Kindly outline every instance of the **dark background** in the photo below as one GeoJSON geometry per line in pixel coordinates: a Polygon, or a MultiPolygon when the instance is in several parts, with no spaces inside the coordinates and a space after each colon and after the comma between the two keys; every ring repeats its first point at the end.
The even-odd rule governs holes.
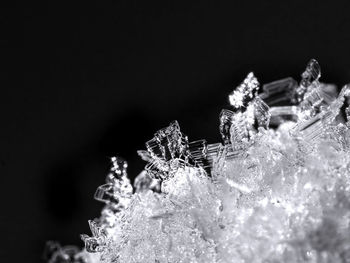
{"type": "Polygon", "coordinates": [[[1,215],[0,262],[39,262],[46,240],[57,240],[64,244],[82,245],[78,234],[89,233],[87,220],[98,216],[102,205],[93,199],[94,189],[103,182],[110,165],[109,157],[119,155],[129,160],[129,177],[134,178],[145,164],[137,157],[136,150],[144,148],[144,142],[152,137],[153,133],[177,118],[184,132],[192,139],[206,138],[210,142],[219,141],[218,116],[220,109],[227,106],[227,95],[252,69],[262,84],[291,75],[298,80],[308,60],[313,57],[320,61],[324,81],[342,85],[350,80],[350,18],[350,1],[298,1],[214,2],[210,4],[188,1],[186,5],[127,0],[123,1],[87,1],[82,4],[57,2],[34,4],[14,8],[6,7],[1,9],[1,38],[2,52],[0,110],[2,127],[0,133],[1,215]]]}

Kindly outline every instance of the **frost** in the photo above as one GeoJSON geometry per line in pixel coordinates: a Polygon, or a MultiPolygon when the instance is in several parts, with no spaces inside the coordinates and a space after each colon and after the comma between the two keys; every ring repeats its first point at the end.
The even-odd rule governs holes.
{"type": "Polygon", "coordinates": [[[263,93],[261,93],[261,97],[268,105],[273,106],[278,105],[282,103],[288,103],[292,101],[293,97],[293,93],[297,87],[297,83],[293,78],[289,77],[284,79],[279,80],[269,83],[263,85],[263,93]]]}
{"type": "Polygon", "coordinates": [[[145,169],[135,178],[133,189],[127,176],[127,164],[122,158],[112,157],[112,167],[105,184],[97,188],[95,199],[104,203],[104,207],[99,218],[89,221],[91,235],[81,235],[86,247],[82,250],[52,242],[47,243],[46,258],[49,263],[67,262],[85,263],[136,262],[148,263],[213,262],[223,263],[230,262],[350,262],[350,85],[345,85],[338,94],[334,85],[319,82],[321,71],[317,60],[310,60],[299,84],[292,78],[286,78],[263,85],[262,91],[259,95],[259,82],[252,73],[230,94],[229,99],[232,108],[222,110],[219,117],[219,130],[223,142],[209,143],[204,139],[192,141],[181,132],[179,124],[175,121],[157,132],[146,144],[146,149],[137,152],[146,163],[145,169]]]}
{"type": "Polygon", "coordinates": [[[259,88],[259,83],[253,72],[250,72],[244,80],[229,96],[229,101],[232,106],[236,109],[239,109],[243,107],[246,107],[246,104],[252,99],[259,88]]]}

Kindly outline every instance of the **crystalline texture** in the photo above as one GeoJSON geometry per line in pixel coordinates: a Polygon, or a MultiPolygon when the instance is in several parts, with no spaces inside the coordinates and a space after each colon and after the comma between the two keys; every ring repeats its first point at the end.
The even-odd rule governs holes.
{"type": "MultiPolygon", "coordinates": [[[[155,138],[151,140],[152,142],[153,149],[155,148],[155,144],[157,144],[161,152],[161,158],[167,161],[173,158],[179,157],[184,153],[187,140],[186,136],[183,135],[180,130],[180,127],[177,121],[174,121],[167,127],[158,131],[155,135],[155,138]]],[[[152,153],[154,150],[149,151],[152,153]]],[[[159,154],[156,156],[160,157],[159,154]]],[[[150,150],[150,148],[147,149],[150,150]]]]}
{"type": "Polygon", "coordinates": [[[146,142],[146,146],[147,150],[153,158],[165,159],[163,146],[161,146],[158,138],[156,137],[155,137],[150,140],[146,142]]]}
{"type": "Polygon", "coordinates": [[[169,171],[169,165],[165,163],[158,161],[152,161],[146,165],[145,169],[149,175],[153,178],[158,179],[162,179],[166,178],[169,171]]]}
{"type": "Polygon", "coordinates": [[[350,84],[348,84],[344,86],[340,92],[338,99],[339,105],[337,105],[337,108],[343,107],[344,104],[345,106],[345,111],[344,109],[346,125],[349,127],[350,123],[350,84]]]}
{"type": "Polygon", "coordinates": [[[262,88],[263,92],[260,96],[269,106],[285,104],[286,103],[290,103],[293,97],[294,90],[295,90],[297,86],[297,83],[293,78],[289,77],[284,79],[279,80],[266,84],[264,84],[262,88]]]}
{"type": "Polygon", "coordinates": [[[334,100],[329,106],[325,106],[321,112],[311,118],[301,119],[299,121],[292,130],[292,133],[296,134],[300,134],[307,142],[312,143],[316,140],[319,139],[326,130],[326,128],[333,124],[336,118],[339,114],[341,108],[344,102],[346,94],[349,94],[350,90],[348,86],[345,86],[341,91],[337,99],[334,100]]]}
{"type": "MultiPolygon", "coordinates": [[[[194,165],[198,167],[202,167],[204,169],[210,174],[210,166],[211,168],[210,160],[207,159],[207,145],[205,140],[201,140],[189,142],[187,136],[180,131],[180,127],[176,121],[171,123],[168,127],[162,129],[155,133],[155,137],[146,143],[147,152],[143,151],[138,151],[138,152],[142,159],[148,162],[145,168],[146,171],[150,177],[159,180],[165,180],[177,169],[189,165],[194,165]]],[[[229,121],[226,117],[225,121],[229,121]]],[[[229,129],[229,126],[225,127],[229,129]]]]}
{"type": "Polygon", "coordinates": [[[248,140],[249,136],[249,128],[253,125],[247,121],[247,116],[244,114],[239,112],[234,115],[234,118],[231,126],[230,127],[230,141],[232,145],[233,148],[238,149],[242,148],[245,142],[248,140]]]}
{"type": "Polygon", "coordinates": [[[94,197],[96,200],[107,203],[107,204],[112,203],[118,203],[117,193],[116,195],[115,190],[115,189],[113,184],[106,184],[99,186],[96,191],[94,197]]]}
{"type": "Polygon", "coordinates": [[[345,109],[346,120],[347,120],[346,124],[349,128],[350,126],[350,107],[348,107],[345,109]]]}
{"type": "Polygon", "coordinates": [[[278,126],[286,121],[293,121],[293,122],[297,121],[298,115],[298,108],[295,106],[276,106],[270,108],[270,115],[271,113],[270,123],[271,125],[278,126]]]}
{"type": "Polygon", "coordinates": [[[216,143],[212,144],[208,144],[207,149],[207,156],[208,166],[206,168],[208,167],[212,169],[214,165],[214,163],[219,153],[222,146],[222,144],[220,143],[216,143]]]}
{"type": "Polygon", "coordinates": [[[253,72],[250,72],[244,80],[229,96],[229,101],[232,106],[236,109],[239,109],[243,107],[246,107],[248,102],[253,98],[255,93],[258,91],[259,87],[259,83],[253,72]]]}
{"type": "Polygon", "coordinates": [[[232,124],[232,119],[234,115],[234,113],[233,112],[229,110],[223,109],[220,114],[220,125],[219,127],[220,133],[225,144],[229,143],[230,141],[230,128],[232,124]]]}
{"type": "Polygon", "coordinates": [[[126,172],[127,164],[122,158],[112,158],[112,168],[106,179],[106,183],[98,188],[95,198],[104,203],[101,216],[89,222],[92,235],[81,235],[86,247],[82,251],[70,246],[63,247],[56,243],[49,243],[45,255],[49,263],[75,262],[83,263],[139,262],[146,263],[193,262],[214,263],[247,262],[251,263],[280,262],[345,263],[350,261],[350,85],[345,85],[338,95],[335,85],[320,83],[320,68],[316,60],[310,60],[298,87],[291,77],[263,85],[263,92],[258,94],[259,83],[251,72],[230,96],[232,110],[222,110],[219,129],[223,143],[208,143],[204,140],[188,141],[176,121],[155,133],[154,137],[146,143],[146,151],[137,151],[146,163],[145,169],[134,180],[134,194],[126,172]]]}
{"type": "Polygon", "coordinates": [[[91,237],[90,237],[86,235],[81,235],[81,239],[84,241],[86,250],[92,253],[99,252],[103,251],[105,246],[106,246],[106,241],[107,237],[105,232],[102,228],[98,226],[96,222],[92,220],[89,220],[89,225],[93,236],[91,237]]]}
{"type": "Polygon", "coordinates": [[[301,107],[302,111],[308,113],[303,116],[311,117],[320,112],[320,108],[323,104],[324,100],[321,92],[320,87],[318,84],[311,84],[313,85],[309,86],[309,90],[305,93],[303,100],[300,104],[300,109],[301,107]]]}
{"type": "Polygon", "coordinates": [[[258,126],[263,127],[266,129],[269,127],[269,124],[271,116],[270,109],[268,105],[258,96],[254,99],[254,115],[258,126]]]}
{"type": "Polygon", "coordinates": [[[158,179],[164,179],[167,175],[169,171],[171,162],[174,158],[185,158],[188,144],[188,140],[186,136],[180,131],[180,127],[177,121],[174,121],[167,127],[160,130],[155,133],[154,137],[146,143],[146,147],[149,154],[147,154],[144,152],[139,152],[141,155],[141,157],[149,162],[145,168],[151,177],[158,179]]]}
{"type": "Polygon", "coordinates": [[[189,154],[194,161],[195,164],[200,166],[204,166],[206,161],[206,157],[207,145],[206,140],[202,140],[204,139],[195,141],[189,143],[188,148],[189,154]]]}
{"type": "MultiPolygon", "coordinates": [[[[233,112],[223,109],[220,115],[220,132],[223,138],[225,144],[231,143],[232,145],[233,153],[237,149],[242,148],[245,141],[249,140],[252,134],[255,133],[256,127],[262,127],[267,129],[269,125],[271,115],[269,111],[269,106],[257,94],[259,87],[259,82],[251,72],[239,87],[228,97],[233,108],[240,109],[233,112]],[[242,103],[237,103],[238,99],[236,98],[243,98],[242,103]],[[243,106],[237,107],[238,104],[243,106]]],[[[269,89],[265,88],[267,92],[265,97],[268,98],[268,94],[277,93],[277,85],[273,88],[269,89]]]]}
{"type": "Polygon", "coordinates": [[[311,59],[307,65],[306,69],[305,70],[302,74],[302,79],[300,84],[298,88],[296,88],[295,93],[295,97],[294,102],[299,103],[302,101],[307,90],[310,85],[315,82],[317,83],[319,79],[321,76],[321,71],[320,67],[318,63],[315,59],[311,59]]]}
{"type": "Polygon", "coordinates": [[[319,64],[315,59],[311,59],[308,63],[305,71],[302,73],[302,77],[301,84],[303,87],[308,87],[313,82],[318,80],[321,76],[321,69],[319,64]]]}
{"type": "Polygon", "coordinates": [[[107,183],[98,187],[96,191],[94,196],[96,200],[103,202],[107,204],[112,205],[116,208],[120,208],[126,206],[132,194],[132,187],[128,178],[127,177],[127,171],[126,173],[127,166],[127,162],[121,158],[117,157],[111,157],[112,164],[111,173],[107,175],[106,180],[107,183]]]}

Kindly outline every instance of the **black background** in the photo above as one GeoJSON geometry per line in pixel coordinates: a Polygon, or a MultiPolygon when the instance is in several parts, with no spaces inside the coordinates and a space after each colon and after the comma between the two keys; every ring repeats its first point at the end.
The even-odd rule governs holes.
{"type": "Polygon", "coordinates": [[[136,150],[144,148],[144,142],[152,137],[154,132],[176,118],[190,139],[206,138],[210,142],[219,141],[218,116],[220,109],[227,106],[227,95],[252,69],[262,83],[290,76],[298,79],[310,57],[318,59],[322,68],[322,80],[342,85],[350,80],[350,18],[350,1],[257,1],[210,3],[189,1],[184,5],[164,2],[128,1],[102,1],[79,3],[57,1],[48,3],[32,4],[15,8],[5,7],[1,9],[2,32],[0,36],[2,48],[0,110],[2,124],[0,136],[1,209],[0,220],[2,237],[0,243],[0,262],[40,262],[41,254],[46,240],[58,240],[63,244],[81,244],[79,233],[89,233],[87,220],[98,216],[102,205],[92,198],[97,186],[103,183],[110,164],[109,157],[119,155],[129,160],[129,177],[134,178],[145,164],[137,157],[136,150]]]}

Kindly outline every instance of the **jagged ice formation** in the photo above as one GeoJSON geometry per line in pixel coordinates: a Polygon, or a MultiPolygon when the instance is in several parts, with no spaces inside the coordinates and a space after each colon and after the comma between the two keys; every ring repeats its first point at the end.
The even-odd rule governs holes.
{"type": "Polygon", "coordinates": [[[221,263],[232,262],[350,262],[350,109],[348,105],[350,98],[350,85],[345,85],[339,93],[334,85],[319,82],[321,71],[318,62],[312,58],[307,65],[299,84],[291,77],[263,85],[261,90],[257,79],[252,72],[228,97],[232,108],[221,110],[219,128],[222,138],[222,143],[208,144],[205,140],[191,141],[180,130],[179,124],[175,121],[167,127],[156,132],[154,137],[146,143],[146,149],[137,152],[147,163],[144,170],[136,177],[133,189],[127,176],[127,163],[119,157],[112,158],[112,168],[106,179],[106,183],[97,189],[94,198],[106,204],[99,218],[89,221],[91,235],[80,235],[86,246],[83,251],[71,246],[61,246],[55,242],[48,242],[46,252],[47,261],[51,263],[66,262],[85,263],[138,262],[146,263],[215,262],[221,263]]]}

